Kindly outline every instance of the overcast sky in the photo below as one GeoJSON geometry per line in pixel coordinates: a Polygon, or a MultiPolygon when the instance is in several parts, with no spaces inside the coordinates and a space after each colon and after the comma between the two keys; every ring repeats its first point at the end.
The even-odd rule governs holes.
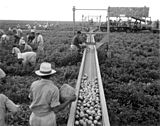
{"type": "MultiPolygon", "coordinates": [[[[13,20],[42,20],[63,21],[72,21],[73,19],[72,7],[74,6],[79,9],[85,8],[90,9],[106,9],[108,6],[113,7],[143,7],[145,6],[150,8],[149,12],[149,16],[151,16],[152,20],[160,19],[160,7],[159,0],[0,0],[0,12],[1,12],[0,16],[0,20],[4,20],[8,19],[13,20]]],[[[102,15],[102,18],[104,18],[106,14],[106,12],[102,11],[76,11],[76,20],[80,20],[82,19],[82,15],[84,15],[84,17],[90,16],[98,16],[102,15]]]]}

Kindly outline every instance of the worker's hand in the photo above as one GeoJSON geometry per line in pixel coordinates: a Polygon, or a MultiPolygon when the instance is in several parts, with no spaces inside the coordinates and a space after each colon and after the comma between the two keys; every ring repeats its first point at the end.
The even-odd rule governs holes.
{"type": "Polygon", "coordinates": [[[74,47],[74,45],[69,46],[73,49],[74,47]]]}
{"type": "Polygon", "coordinates": [[[75,94],[71,96],[69,100],[71,102],[75,101],[77,97],[76,96],[75,94]]]}
{"type": "Polygon", "coordinates": [[[20,105],[18,104],[17,103],[16,107],[20,108],[20,105]]]}
{"type": "Polygon", "coordinates": [[[17,111],[21,111],[21,105],[17,104],[16,107],[17,107],[17,111]]]}
{"type": "Polygon", "coordinates": [[[70,46],[72,50],[77,50],[77,47],[76,46],[72,44],[71,46],[70,46]]]}

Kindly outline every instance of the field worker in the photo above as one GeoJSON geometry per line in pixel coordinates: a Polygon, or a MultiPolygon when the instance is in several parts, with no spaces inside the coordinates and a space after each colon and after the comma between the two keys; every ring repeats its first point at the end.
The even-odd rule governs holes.
{"type": "Polygon", "coordinates": [[[0,79],[5,77],[6,75],[4,71],[0,68],[0,79]]]}
{"type": "Polygon", "coordinates": [[[28,23],[28,30],[31,30],[31,27],[28,23]]]}
{"type": "Polygon", "coordinates": [[[4,32],[1,37],[1,43],[6,43],[5,40],[6,42],[6,38],[7,36],[4,32]]]}
{"type": "Polygon", "coordinates": [[[87,47],[81,43],[83,43],[82,35],[81,37],[81,31],[77,31],[77,34],[73,37],[71,45],[71,49],[73,46],[73,49],[75,45],[76,46],[79,54],[82,54],[82,52],[81,52],[83,48],[87,47]]]}
{"type": "Polygon", "coordinates": [[[30,44],[33,43],[33,42],[35,38],[35,30],[33,29],[31,29],[31,31],[28,37],[28,41],[26,41],[30,44]]]}
{"type": "Polygon", "coordinates": [[[34,52],[27,52],[21,53],[20,49],[15,45],[14,45],[12,50],[12,54],[16,56],[17,58],[18,63],[23,65],[23,70],[26,70],[28,65],[32,67],[35,67],[37,58],[37,54],[34,52]]]}
{"type": "Polygon", "coordinates": [[[0,29],[0,39],[1,37],[4,33],[4,30],[0,29]]]}
{"type": "MultiPolygon", "coordinates": [[[[20,110],[20,106],[18,105],[17,105],[6,96],[4,94],[0,94],[0,126],[7,126],[6,121],[5,123],[5,119],[7,112],[11,112],[14,113],[20,110]]],[[[4,78],[5,78],[6,74],[5,73],[1,68],[0,71],[0,80],[4,78]]]]}
{"type": "Polygon", "coordinates": [[[38,49],[37,51],[40,52],[44,52],[44,40],[42,34],[38,31],[37,30],[36,37],[37,35],[36,42],[38,46],[37,50],[38,49]]]}
{"type": "Polygon", "coordinates": [[[30,121],[29,119],[30,125],[31,126],[57,126],[56,121],[56,113],[62,110],[66,107],[72,102],[76,100],[76,96],[74,95],[68,99],[68,100],[61,104],[60,105],[59,98],[60,100],[59,90],[57,86],[50,80],[51,75],[55,74],[57,72],[51,68],[51,64],[46,62],[44,62],[40,64],[40,69],[34,72],[42,79],[33,82],[30,88],[30,92],[29,96],[32,101],[30,108],[32,112],[32,113],[30,116],[30,121]]]}
{"type": "Polygon", "coordinates": [[[37,56],[38,55],[34,52],[25,52],[23,53],[19,53],[17,54],[18,62],[23,65],[23,70],[27,70],[28,65],[29,66],[34,68],[36,64],[37,56]]]}
{"type": "Polygon", "coordinates": [[[14,44],[19,44],[19,42],[21,38],[16,34],[14,34],[14,44]]]}
{"type": "Polygon", "coordinates": [[[19,41],[19,46],[23,46],[21,45],[25,43],[25,41],[22,36],[19,41]]]}
{"type": "Polygon", "coordinates": [[[20,52],[29,52],[33,51],[31,46],[26,43],[25,40],[21,40],[20,43],[22,44],[20,44],[22,51],[20,52]]]}
{"type": "Polygon", "coordinates": [[[13,27],[15,28],[12,28],[12,31],[14,35],[17,35],[17,28],[13,27]]]}
{"type": "Polygon", "coordinates": [[[28,43],[29,37],[29,33],[26,33],[26,40],[28,43]]]}
{"type": "Polygon", "coordinates": [[[16,44],[14,44],[12,50],[12,55],[13,53],[16,57],[18,53],[21,53],[20,49],[18,48],[16,44]]]}
{"type": "Polygon", "coordinates": [[[23,32],[21,28],[20,30],[20,26],[17,26],[17,36],[19,36],[21,38],[23,36],[23,32]]]}
{"type": "Polygon", "coordinates": [[[8,44],[9,40],[9,36],[4,33],[1,37],[1,40],[0,41],[2,46],[8,44]]]}
{"type": "Polygon", "coordinates": [[[37,51],[37,56],[38,60],[41,59],[43,59],[44,51],[44,40],[42,35],[38,30],[36,33],[36,38],[34,43],[37,48],[36,53],[37,51]]]}

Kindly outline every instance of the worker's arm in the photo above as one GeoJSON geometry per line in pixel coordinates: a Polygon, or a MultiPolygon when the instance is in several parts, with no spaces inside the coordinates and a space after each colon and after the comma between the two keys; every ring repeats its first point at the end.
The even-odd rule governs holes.
{"type": "Polygon", "coordinates": [[[56,113],[62,110],[66,107],[72,102],[76,100],[76,95],[73,96],[65,102],[57,106],[51,108],[51,110],[55,112],[56,113]]]}
{"type": "Polygon", "coordinates": [[[51,111],[54,111],[56,113],[62,110],[66,107],[72,102],[76,100],[76,95],[71,96],[67,101],[61,104],[60,105],[59,98],[60,100],[59,95],[59,90],[57,89],[56,88],[53,94],[51,94],[52,96],[51,95],[52,99],[51,97],[52,100],[50,104],[51,109],[50,107],[51,111]]]}
{"type": "Polygon", "coordinates": [[[74,44],[76,38],[74,36],[71,42],[71,45],[75,45],[74,44]]]}
{"type": "Polygon", "coordinates": [[[33,100],[33,94],[30,88],[29,95],[28,96],[31,101],[33,100]]]}
{"type": "Polygon", "coordinates": [[[9,111],[14,113],[20,110],[20,105],[16,105],[14,102],[9,99],[8,98],[7,96],[5,101],[7,101],[5,103],[6,107],[9,111]]]}

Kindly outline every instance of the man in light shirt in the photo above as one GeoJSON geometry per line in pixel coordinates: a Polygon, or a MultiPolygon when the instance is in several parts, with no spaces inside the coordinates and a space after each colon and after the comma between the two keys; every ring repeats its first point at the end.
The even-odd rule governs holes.
{"type": "Polygon", "coordinates": [[[8,44],[9,40],[9,36],[8,36],[4,33],[1,37],[0,44],[4,45],[8,44]]]}
{"type": "Polygon", "coordinates": [[[34,52],[25,52],[23,53],[18,53],[17,58],[22,61],[23,65],[23,69],[26,70],[27,70],[27,66],[29,65],[33,67],[36,65],[36,55],[38,55],[34,52]]]}
{"type": "MultiPolygon", "coordinates": [[[[18,105],[17,105],[6,96],[4,94],[0,94],[0,126],[7,126],[6,121],[5,123],[5,118],[6,114],[8,111],[14,113],[20,110],[20,106],[18,105]]],[[[0,80],[6,77],[6,75],[4,71],[0,68],[0,80]]],[[[1,81],[0,81],[1,84],[3,82],[1,81]]]]}
{"type": "Polygon", "coordinates": [[[44,49],[44,40],[42,34],[39,33],[41,32],[37,32],[36,35],[37,35],[37,39],[36,43],[38,44],[38,50],[43,51],[44,49]]]}
{"type": "Polygon", "coordinates": [[[42,35],[38,30],[36,33],[35,45],[37,46],[37,58],[40,59],[41,59],[44,53],[44,40],[42,35]]]}
{"type": "Polygon", "coordinates": [[[20,45],[22,48],[22,52],[32,52],[33,51],[31,46],[27,44],[24,40],[21,40],[20,42],[21,44],[20,45]]]}
{"type": "Polygon", "coordinates": [[[4,71],[0,68],[0,79],[4,78],[6,75],[4,71]]]}

